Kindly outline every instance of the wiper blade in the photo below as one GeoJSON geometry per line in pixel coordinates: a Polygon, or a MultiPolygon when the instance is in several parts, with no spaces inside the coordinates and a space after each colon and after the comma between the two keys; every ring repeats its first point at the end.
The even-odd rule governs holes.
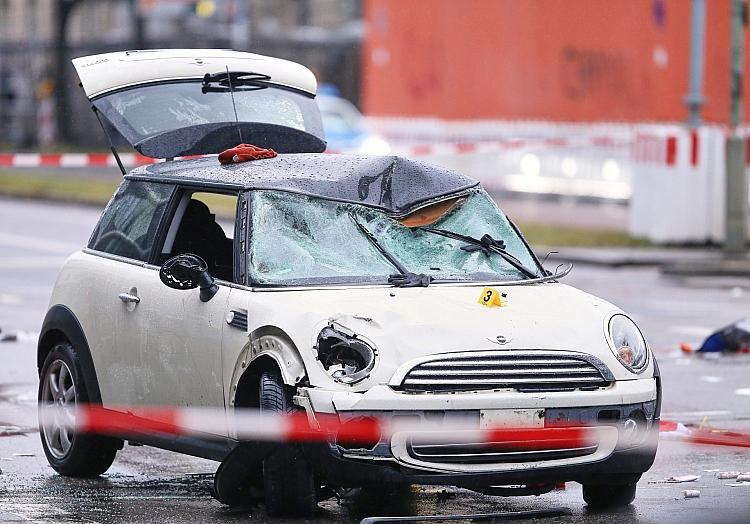
{"type": "Polygon", "coordinates": [[[350,218],[359,229],[382,256],[397,269],[398,273],[389,276],[388,282],[396,287],[428,287],[432,280],[432,276],[421,274],[417,274],[410,272],[387,250],[380,243],[377,237],[358,220],[354,213],[349,213],[350,218]]]}
{"type": "Polygon", "coordinates": [[[505,242],[501,240],[497,240],[486,234],[479,239],[442,229],[427,227],[419,227],[418,229],[463,242],[469,244],[468,246],[462,246],[461,249],[468,252],[483,251],[488,257],[491,252],[499,255],[508,263],[527,277],[531,279],[535,279],[539,277],[538,273],[526,267],[514,256],[505,250],[505,242]]]}
{"type": "Polygon", "coordinates": [[[257,73],[231,71],[233,72],[222,72],[213,74],[207,73],[204,76],[201,90],[203,94],[211,92],[214,93],[258,90],[267,88],[266,82],[272,79],[270,76],[257,73]]]}

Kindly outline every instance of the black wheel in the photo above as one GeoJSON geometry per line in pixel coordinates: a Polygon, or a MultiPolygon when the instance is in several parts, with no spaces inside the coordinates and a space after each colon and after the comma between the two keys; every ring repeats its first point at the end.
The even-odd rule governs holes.
{"type": "Polygon", "coordinates": [[[46,358],[41,372],[38,399],[40,410],[40,435],[44,451],[50,465],[61,475],[73,477],[87,477],[98,476],[110,467],[115,457],[119,445],[115,439],[90,435],[76,434],[72,428],[75,421],[74,407],[88,401],[85,384],[78,357],[73,347],[67,341],[56,344],[46,358]]]}
{"type": "MultiPolygon", "coordinates": [[[[299,445],[295,443],[288,443],[281,446],[263,461],[263,476],[265,500],[268,514],[278,516],[308,517],[313,515],[317,507],[317,488],[314,474],[299,445]]],[[[291,400],[292,396],[277,373],[265,372],[260,376],[259,393],[261,411],[284,414],[291,413],[296,410],[291,400]]]]}
{"type": "Polygon", "coordinates": [[[627,506],[634,500],[636,493],[636,483],[630,483],[626,484],[583,484],[583,497],[585,502],[592,508],[615,508],[627,506]]]}

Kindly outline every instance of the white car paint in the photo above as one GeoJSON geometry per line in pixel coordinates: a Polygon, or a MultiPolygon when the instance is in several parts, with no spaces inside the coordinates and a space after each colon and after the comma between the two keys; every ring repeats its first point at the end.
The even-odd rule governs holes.
{"type": "MultiPolygon", "coordinates": [[[[289,386],[306,376],[311,386],[299,388],[313,414],[381,410],[431,410],[504,409],[568,407],[647,402],[657,398],[652,358],[641,374],[631,373],[616,359],[607,341],[606,328],[610,316],[621,311],[607,302],[569,286],[557,283],[517,286],[494,285],[508,294],[508,306],[488,309],[476,302],[485,283],[476,283],[399,289],[387,286],[356,286],[284,290],[254,289],[220,282],[220,292],[208,303],[199,302],[197,290],[181,291],[166,288],[159,280],[157,267],[89,252],[77,252],[65,263],[49,304],[66,304],[75,312],[88,339],[98,376],[104,405],[114,407],[132,405],[233,406],[235,389],[245,369],[257,358],[266,355],[276,360],[289,386]],[[398,385],[406,372],[422,359],[445,353],[508,351],[516,349],[538,349],[579,352],[597,356],[610,370],[617,381],[611,387],[595,391],[520,393],[510,390],[420,395],[408,395],[395,391],[388,385],[398,385]],[[349,386],[333,380],[317,361],[315,346],[317,333],[330,322],[353,331],[377,349],[377,362],[369,378],[349,386]],[[231,309],[248,311],[248,332],[228,327],[224,316],[231,309]],[[134,307],[122,303],[116,296],[136,285],[141,302],[134,307]],[[500,334],[511,340],[502,347],[492,340],[500,334]],[[116,327],[117,335],[104,327],[103,318],[116,327]],[[269,327],[286,334],[288,339],[267,332],[269,327]],[[142,333],[135,325],[148,327],[142,333]]],[[[217,434],[227,434],[227,428],[217,428],[217,434]]]]}
{"type": "Polygon", "coordinates": [[[300,64],[286,60],[239,51],[210,49],[169,49],[159,50],[123,51],[76,58],[72,61],[87,96],[92,98],[117,89],[147,83],[168,80],[201,78],[207,73],[216,73],[224,70],[253,72],[270,76],[272,82],[304,91],[315,96],[317,89],[317,82],[312,72],[300,64]]]}

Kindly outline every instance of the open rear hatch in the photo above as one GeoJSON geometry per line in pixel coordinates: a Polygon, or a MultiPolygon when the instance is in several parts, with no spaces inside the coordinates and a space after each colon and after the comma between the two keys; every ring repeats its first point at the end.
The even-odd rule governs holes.
{"type": "Polygon", "coordinates": [[[84,90],[95,109],[141,154],[156,158],[171,158],[190,155],[215,154],[243,142],[285,153],[308,152],[322,152],[326,148],[319,109],[315,100],[317,86],[315,78],[309,69],[294,62],[247,53],[227,50],[186,49],[182,50],[127,51],[75,58],[73,62],[84,90]]]}

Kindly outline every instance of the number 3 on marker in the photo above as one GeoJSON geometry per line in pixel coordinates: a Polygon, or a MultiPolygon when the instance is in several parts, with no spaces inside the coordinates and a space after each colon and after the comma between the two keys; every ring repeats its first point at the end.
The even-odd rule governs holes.
{"type": "Polygon", "coordinates": [[[483,305],[489,307],[500,307],[506,305],[507,301],[505,300],[503,295],[497,290],[490,287],[485,287],[481,292],[478,302],[483,305]]]}

